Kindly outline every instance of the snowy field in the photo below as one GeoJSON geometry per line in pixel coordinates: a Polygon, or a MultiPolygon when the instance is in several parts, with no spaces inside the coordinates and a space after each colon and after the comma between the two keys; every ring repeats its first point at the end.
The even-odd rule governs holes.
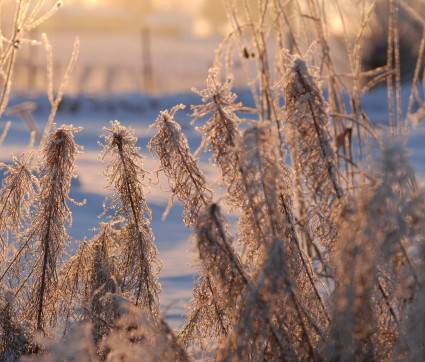
{"type": "MultiPolygon", "coordinates": [[[[108,127],[111,120],[118,120],[126,126],[131,125],[135,130],[141,152],[144,156],[144,168],[149,171],[152,183],[146,185],[147,200],[152,211],[152,227],[163,266],[160,276],[162,291],[160,296],[162,310],[173,327],[177,328],[182,324],[185,305],[192,296],[193,277],[197,270],[193,268],[194,246],[190,239],[190,230],[185,227],[181,219],[181,208],[177,205],[172,208],[166,219],[162,221],[162,215],[168,202],[169,194],[162,190],[167,188],[166,181],[162,180],[162,189],[158,183],[154,170],[157,166],[157,162],[151,155],[146,147],[150,139],[156,132],[156,128],[149,128],[158,116],[159,111],[172,108],[175,104],[184,103],[187,109],[178,112],[176,117],[189,141],[193,153],[200,144],[200,135],[190,123],[190,104],[200,104],[200,97],[193,93],[189,93],[157,98],[148,97],[136,94],[99,97],[82,96],[76,97],[65,97],[60,110],[56,117],[56,124],[72,124],[76,126],[83,126],[83,130],[75,135],[76,142],[84,147],[84,151],[77,159],[76,179],[72,187],[71,196],[77,201],[88,200],[84,206],[77,206],[70,204],[73,214],[73,225],[68,230],[72,238],[74,246],[85,238],[90,239],[96,232],[92,230],[101,221],[97,216],[103,212],[102,202],[110,192],[106,187],[106,180],[102,173],[107,166],[98,158],[101,148],[98,144],[103,127],[108,127]]],[[[8,162],[10,158],[9,153],[19,154],[27,149],[30,136],[27,126],[20,117],[5,116],[0,122],[0,129],[3,129],[7,120],[12,120],[12,125],[6,140],[0,148],[1,161],[8,162]]],[[[372,121],[379,124],[379,128],[384,134],[388,115],[386,89],[379,89],[372,92],[364,102],[366,109],[372,121]]],[[[425,179],[425,127],[420,126],[410,133],[408,148],[419,179],[425,179]]],[[[38,109],[32,113],[41,131],[50,111],[47,97],[41,96],[30,100],[36,103],[38,109]]],[[[220,191],[217,182],[219,174],[208,162],[208,155],[200,154],[200,165],[215,190],[215,200],[220,199],[220,191]]],[[[252,106],[247,92],[239,92],[239,98],[245,105],[252,106]]],[[[9,106],[29,100],[26,98],[12,96],[9,106]]],[[[404,101],[408,100],[408,89],[404,89],[404,101]]]]}

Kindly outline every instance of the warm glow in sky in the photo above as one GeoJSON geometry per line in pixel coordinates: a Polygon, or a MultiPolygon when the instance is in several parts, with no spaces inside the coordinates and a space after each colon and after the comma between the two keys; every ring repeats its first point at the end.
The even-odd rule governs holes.
{"type": "MultiPolygon", "coordinates": [[[[182,20],[186,14],[190,19],[188,24],[187,21],[187,29],[191,28],[190,33],[198,37],[208,37],[215,31],[211,26],[211,24],[204,14],[206,13],[202,13],[205,2],[210,0],[150,0],[151,8],[152,12],[147,15],[150,16],[166,17],[171,12],[176,12],[182,20]]],[[[95,11],[97,7],[102,8],[115,7],[110,4],[119,3],[119,0],[110,1],[98,0],[66,0],[66,2],[77,4],[83,4],[92,11],[95,11]]],[[[119,10],[125,10],[125,4],[136,5],[127,0],[121,5],[123,5],[119,10]]],[[[221,1],[219,0],[217,6],[221,6],[221,1]]],[[[144,0],[138,0],[142,5],[144,0]]]]}
{"type": "MultiPolygon", "coordinates": [[[[188,12],[192,13],[196,13],[199,9],[202,4],[203,4],[203,0],[153,0],[152,3],[156,9],[161,10],[176,8],[183,9],[188,12]]],[[[83,3],[90,6],[98,6],[102,5],[102,0],[83,0],[83,3]]]]}
{"type": "Polygon", "coordinates": [[[99,5],[101,2],[101,0],[84,0],[84,3],[90,6],[92,6],[99,5]]]}

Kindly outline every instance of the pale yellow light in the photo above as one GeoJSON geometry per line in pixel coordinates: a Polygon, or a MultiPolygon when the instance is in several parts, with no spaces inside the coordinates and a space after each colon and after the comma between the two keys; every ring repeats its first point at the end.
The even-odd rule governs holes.
{"type": "Polygon", "coordinates": [[[211,26],[205,19],[201,18],[194,21],[193,32],[195,36],[202,37],[206,37],[210,35],[211,35],[212,31],[211,26]]]}
{"type": "Polygon", "coordinates": [[[172,0],[159,0],[155,1],[155,6],[158,8],[162,9],[166,9],[170,8],[173,4],[174,1],[172,0]]]}
{"type": "Polygon", "coordinates": [[[330,26],[333,33],[338,35],[342,35],[344,30],[344,25],[340,17],[333,17],[330,21],[330,26]]]}
{"type": "Polygon", "coordinates": [[[98,0],[84,0],[84,3],[89,6],[95,6],[100,5],[100,1],[98,0]]]}

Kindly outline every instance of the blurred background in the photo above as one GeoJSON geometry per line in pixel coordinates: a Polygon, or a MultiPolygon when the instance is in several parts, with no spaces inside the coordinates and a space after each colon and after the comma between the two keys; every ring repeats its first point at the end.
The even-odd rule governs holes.
{"type": "MultiPolygon", "coordinates": [[[[77,64],[66,90],[70,94],[108,94],[141,92],[150,95],[159,95],[189,92],[192,87],[204,88],[208,69],[212,66],[218,46],[231,29],[223,2],[218,0],[63,0],[64,5],[47,21],[27,35],[28,39],[40,41],[42,33],[46,33],[53,47],[54,73],[54,87],[58,87],[70,58],[75,37],[79,37],[81,42],[80,53],[77,64]]],[[[20,45],[12,86],[15,92],[44,92],[46,88],[46,53],[43,47],[29,41],[20,45]]],[[[334,57],[342,72],[348,71],[348,59],[343,57],[346,51],[334,51],[338,47],[345,48],[344,25],[350,38],[354,38],[359,28],[359,1],[342,0],[345,24],[341,22],[340,11],[333,0],[327,2],[327,26],[334,57]]],[[[370,24],[364,31],[363,69],[370,70],[386,64],[386,57],[388,14],[387,1],[377,2],[370,24]]],[[[421,37],[421,27],[400,11],[400,51],[404,68],[401,73],[412,73],[414,68],[421,37]]],[[[16,0],[1,0],[0,22],[3,35],[11,27],[16,0]]],[[[237,88],[246,87],[246,77],[239,57],[235,57],[232,70],[237,88]]],[[[408,0],[409,5],[422,14],[425,6],[420,0],[408,0]]],[[[235,10],[243,21],[244,10],[242,1],[236,1],[235,10]]],[[[258,0],[248,0],[249,5],[255,11],[258,0]]],[[[56,0],[45,0],[46,9],[55,4],[56,0]]]]}
{"type": "MultiPolygon", "coordinates": [[[[67,89],[67,93],[98,93],[141,92],[152,95],[173,93],[190,91],[191,87],[202,87],[214,59],[215,50],[228,29],[225,10],[221,1],[193,0],[64,0],[64,6],[60,7],[56,14],[26,36],[32,40],[41,40],[41,34],[45,32],[53,47],[54,73],[58,86],[71,55],[74,40],[77,35],[81,42],[79,58],[67,89]]],[[[17,60],[13,85],[14,90],[19,92],[38,91],[46,91],[46,54],[43,46],[36,46],[34,42],[26,42],[21,45],[17,60]]],[[[11,28],[16,0],[2,0],[1,24],[4,31],[11,28]]],[[[55,3],[46,1],[46,8],[55,3]]]]}

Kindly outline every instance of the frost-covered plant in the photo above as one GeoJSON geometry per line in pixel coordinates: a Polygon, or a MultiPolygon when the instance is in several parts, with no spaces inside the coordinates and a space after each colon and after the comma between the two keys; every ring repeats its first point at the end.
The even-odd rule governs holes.
{"type": "MultiPolygon", "coordinates": [[[[38,183],[37,177],[33,174],[30,164],[31,155],[22,154],[18,157],[12,156],[13,164],[8,164],[0,163],[0,169],[5,169],[4,173],[5,177],[2,181],[2,187],[0,191],[0,236],[3,250],[9,246],[9,233],[16,234],[20,231],[30,212],[30,207],[34,200],[38,183]]],[[[4,252],[2,252],[2,258],[5,257],[4,252]]]]}
{"type": "Polygon", "coordinates": [[[118,274],[117,270],[118,266],[118,261],[113,252],[117,244],[117,237],[119,237],[119,233],[114,232],[109,224],[103,224],[99,233],[92,241],[91,250],[90,279],[88,285],[89,291],[88,300],[88,310],[85,314],[91,319],[94,340],[96,344],[108,334],[116,314],[105,305],[105,296],[109,293],[118,293],[118,286],[115,279],[118,274]]]}
{"type": "Polygon", "coordinates": [[[287,262],[288,256],[284,249],[284,242],[280,239],[276,239],[271,245],[253,285],[249,290],[244,300],[245,304],[240,308],[238,318],[233,330],[220,352],[219,360],[237,361],[242,360],[255,360],[308,359],[314,357],[314,345],[317,340],[316,331],[311,327],[310,312],[303,308],[303,302],[299,297],[298,291],[291,279],[291,273],[287,262]]]}
{"type": "MultiPolygon", "coordinates": [[[[262,235],[264,212],[262,208],[261,187],[260,183],[253,184],[253,180],[258,176],[257,170],[254,163],[250,164],[253,157],[247,160],[245,156],[248,146],[243,138],[238,128],[240,121],[235,112],[242,104],[235,104],[236,95],[231,92],[232,80],[229,76],[223,85],[218,81],[218,69],[211,69],[207,81],[207,88],[201,91],[196,91],[206,104],[192,106],[194,120],[208,116],[210,117],[202,128],[203,138],[200,148],[213,152],[212,161],[220,167],[224,185],[227,187],[226,200],[234,208],[241,209],[246,219],[241,223],[241,234],[246,230],[253,230],[256,235],[262,235]]],[[[259,249],[256,241],[252,242],[248,232],[243,240],[243,244],[249,251],[248,258],[252,259],[254,253],[259,249]]],[[[261,162],[260,158],[254,162],[261,162]]]]}
{"type": "Polygon", "coordinates": [[[29,276],[28,288],[29,292],[28,300],[25,306],[24,312],[26,321],[32,328],[47,333],[46,328],[54,326],[57,319],[57,311],[56,304],[58,296],[58,282],[57,273],[58,263],[61,259],[69,239],[65,226],[65,222],[72,223],[71,213],[67,204],[74,168],[74,162],[80,148],[74,141],[74,133],[81,129],[63,125],[51,133],[46,141],[42,154],[43,158],[40,173],[40,189],[32,216],[30,225],[23,235],[23,239],[29,239],[33,241],[26,265],[24,274],[29,276]]]}
{"type": "Polygon", "coordinates": [[[239,257],[234,248],[231,237],[227,230],[228,226],[226,221],[221,214],[218,204],[211,204],[200,218],[196,227],[197,239],[197,246],[199,253],[199,259],[208,271],[220,285],[219,292],[222,296],[225,303],[229,303],[229,317],[230,315],[230,310],[234,308],[243,289],[248,282],[248,278],[239,257]]]}
{"type": "Polygon", "coordinates": [[[82,242],[74,255],[67,260],[61,268],[60,273],[61,306],[60,311],[66,327],[66,331],[77,322],[90,323],[92,329],[93,337],[96,347],[101,339],[108,334],[116,314],[108,306],[108,301],[104,298],[107,293],[117,293],[119,287],[116,280],[118,265],[118,254],[117,249],[119,233],[110,223],[102,223],[99,229],[99,233],[88,242],[82,242]]]}
{"type": "Polygon", "coordinates": [[[295,171],[300,220],[302,224],[312,229],[312,233],[323,243],[331,243],[337,231],[335,223],[332,219],[336,206],[335,201],[342,198],[343,192],[340,186],[340,179],[337,162],[329,130],[329,117],[327,111],[327,106],[316,78],[307,68],[306,62],[299,57],[291,57],[287,55],[289,65],[284,79],[283,90],[285,102],[284,107],[289,146],[291,153],[291,160],[295,171]],[[312,204],[308,208],[306,204],[312,204]]]}
{"type": "MultiPolygon", "coordinates": [[[[184,343],[197,358],[220,361],[259,360],[422,360],[424,355],[424,254],[425,197],[416,185],[402,146],[384,145],[374,170],[368,137],[373,136],[382,145],[362,106],[361,42],[375,3],[367,10],[363,1],[360,29],[353,48],[351,42],[347,53],[353,86],[348,92],[350,110],[342,92],[342,78],[336,71],[326,33],[328,14],[319,2],[257,1],[253,8],[251,0],[224,1],[235,29],[226,39],[208,76],[206,89],[199,91],[203,104],[192,106],[194,120],[204,121],[201,149],[213,153],[210,162],[220,169],[226,193],[223,198],[239,222],[234,228],[224,219],[189,144],[174,118],[181,105],[160,113],[155,123],[159,131],[148,144],[151,152],[160,158],[160,171],[168,178],[171,196],[167,211],[176,199],[183,205],[183,222],[194,230],[198,273],[186,324],[177,336],[160,315],[158,275],[160,268],[150,224],[151,214],[144,197],[145,175],[133,131],[116,121],[106,131],[103,157],[108,163],[105,175],[114,194],[105,201],[105,215],[109,213],[112,221],[101,226],[95,238],[83,243],[64,263],[60,260],[68,239],[63,224],[71,217],[66,205],[73,166],[66,163],[72,156],[54,162],[54,152],[64,146],[66,139],[55,131],[52,138],[43,140],[41,150],[50,147],[41,166],[40,193],[32,210],[31,224],[20,236],[36,183],[25,155],[10,166],[0,165],[7,173],[0,196],[0,231],[4,246],[12,245],[0,274],[1,288],[5,298],[0,301],[0,335],[2,359],[11,359],[46,348],[45,360],[189,360],[184,343]],[[239,52],[255,104],[254,110],[236,102],[231,76],[219,81],[222,63],[230,70],[235,44],[239,52]],[[320,61],[321,68],[309,68],[301,57],[284,50],[287,36],[295,52],[301,55],[314,38],[318,44],[312,62],[320,61]],[[34,336],[54,333],[63,328],[64,338],[51,342],[34,336]],[[318,79],[324,81],[329,95],[325,101],[318,79]],[[256,118],[248,121],[239,116],[247,110],[256,118]],[[276,48],[271,51],[268,38],[271,33],[276,48]],[[286,163],[286,149],[290,152],[292,162],[286,163]],[[68,170],[66,175],[54,176],[63,168],[68,170]],[[361,164],[367,158],[368,170],[361,164]],[[236,8],[244,12],[242,20],[236,8]],[[235,239],[228,231],[235,229],[235,239]]],[[[400,72],[397,27],[398,6],[410,9],[405,2],[390,1],[389,51],[383,77],[387,78],[391,135],[402,134],[400,99],[394,109],[392,83],[394,73],[399,88],[400,72]]],[[[1,66],[14,57],[13,43],[0,39],[0,56],[6,42],[9,54],[0,59],[0,75],[4,77],[0,114],[10,87],[1,66]]],[[[46,131],[62,94],[55,100],[48,89],[53,110],[46,131]]],[[[422,59],[418,59],[414,77],[417,81],[422,59]]],[[[410,98],[410,113],[417,85],[410,98]]],[[[339,8],[339,18],[344,26],[344,16],[339,8]]],[[[16,32],[12,39],[22,39],[16,32]]]]}
{"type": "Polygon", "coordinates": [[[242,103],[235,103],[237,96],[231,89],[233,81],[232,77],[228,76],[222,85],[218,79],[219,73],[217,68],[213,68],[209,72],[207,80],[207,88],[200,91],[194,89],[195,92],[201,96],[204,104],[192,106],[193,114],[193,122],[201,118],[210,117],[201,129],[202,133],[202,141],[200,149],[213,152],[213,162],[220,167],[224,185],[227,187],[228,192],[226,196],[230,199],[229,203],[239,206],[240,202],[240,191],[238,187],[240,183],[240,162],[237,150],[240,141],[241,135],[238,129],[240,122],[239,117],[234,113],[241,107],[242,103]]]}
{"type": "Polygon", "coordinates": [[[37,343],[43,346],[45,352],[43,355],[23,358],[22,361],[26,362],[35,361],[49,362],[62,361],[73,361],[90,362],[101,361],[97,358],[91,335],[91,325],[87,323],[80,325],[74,325],[70,331],[65,337],[49,338],[38,336],[37,339],[37,343]]]}
{"type": "MultiPolygon", "coordinates": [[[[212,198],[212,193],[206,184],[206,179],[199,167],[197,161],[191,154],[186,137],[182,135],[180,125],[173,120],[176,112],[184,106],[180,105],[169,111],[161,112],[156,122],[158,132],[149,143],[149,148],[160,157],[161,166],[156,172],[163,171],[168,178],[172,194],[168,208],[172,206],[174,198],[178,199],[184,207],[183,220],[187,226],[198,225],[199,219],[207,208],[212,198]]],[[[193,308],[190,314],[188,322],[181,334],[184,342],[188,344],[193,343],[195,339],[199,339],[198,330],[206,328],[207,332],[205,338],[209,338],[216,332],[220,335],[226,335],[228,321],[224,321],[225,306],[222,300],[219,300],[215,277],[202,267],[201,274],[194,291],[193,308]]],[[[199,234],[195,238],[197,243],[202,241],[198,240],[199,234]]]]}
{"type": "Polygon", "coordinates": [[[108,164],[105,174],[109,182],[109,186],[114,189],[114,194],[106,199],[104,214],[110,210],[114,212],[113,220],[125,219],[125,224],[120,231],[120,245],[122,256],[119,279],[123,292],[128,292],[132,294],[132,299],[136,306],[142,306],[151,312],[154,316],[158,315],[160,286],[158,282],[158,274],[162,265],[157,258],[157,249],[154,243],[154,237],[149,225],[151,216],[151,212],[146,203],[143,190],[144,186],[142,182],[146,174],[142,167],[141,158],[139,148],[135,146],[137,139],[134,135],[134,130],[121,125],[118,121],[111,121],[111,129],[105,128],[107,135],[102,135],[106,142],[103,146],[102,159],[108,159],[108,164]]]}
{"type": "Polygon", "coordinates": [[[5,361],[14,361],[19,359],[23,355],[27,353],[31,350],[31,344],[25,332],[24,328],[20,325],[19,321],[16,317],[16,313],[14,311],[14,293],[9,290],[4,292],[0,306],[0,360],[5,361]]]}
{"type": "Polygon", "coordinates": [[[193,346],[197,342],[207,351],[216,340],[219,346],[224,341],[237,317],[237,311],[241,296],[248,284],[248,277],[239,256],[233,247],[231,237],[227,230],[227,223],[221,215],[217,204],[211,204],[206,209],[205,213],[200,217],[196,227],[196,235],[195,240],[199,255],[199,278],[195,281],[194,297],[191,302],[191,309],[187,317],[187,322],[179,335],[187,346],[193,346]]]}
{"type": "Polygon", "coordinates": [[[160,318],[152,318],[152,316],[137,308],[122,297],[119,302],[120,304],[121,316],[116,320],[113,332],[103,341],[103,345],[109,352],[106,360],[111,362],[122,361],[134,362],[139,361],[189,361],[190,359],[172,330],[164,320],[160,318]]]}
{"type": "Polygon", "coordinates": [[[186,137],[181,132],[181,126],[174,119],[175,114],[179,109],[183,109],[185,106],[180,104],[172,108],[170,112],[166,110],[161,112],[155,123],[158,129],[158,133],[150,140],[148,147],[152,153],[159,157],[161,165],[156,172],[163,172],[168,177],[168,181],[171,193],[172,193],[167,210],[173,205],[175,197],[179,200],[183,206],[183,220],[187,226],[194,225],[200,215],[212,198],[212,192],[206,184],[206,180],[205,176],[200,169],[197,161],[190,152],[186,137]]]}
{"type": "Polygon", "coordinates": [[[84,300],[88,298],[89,292],[90,264],[92,253],[91,255],[90,244],[85,241],[83,241],[78,248],[61,266],[59,273],[59,288],[60,292],[59,309],[59,314],[61,314],[65,327],[65,332],[70,329],[73,323],[81,320],[81,307],[85,305],[84,300]]]}
{"type": "MultiPolygon", "coordinates": [[[[30,41],[26,38],[26,34],[32,30],[36,29],[41,24],[51,17],[62,4],[62,0],[55,1],[53,5],[48,5],[46,10],[46,0],[22,0],[17,2],[13,8],[14,14],[9,14],[12,21],[10,29],[6,29],[2,25],[0,41],[0,80],[2,87],[0,94],[0,117],[7,106],[12,86],[13,75],[18,51],[22,43],[30,41]]],[[[11,2],[0,2],[0,14],[7,6],[11,7],[11,2]]]]}
{"type": "Polygon", "coordinates": [[[249,262],[253,262],[255,258],[260,253],[265,250],[269,241],[278,236],[284,224],[282,214],[279,210],[279,188],[285,185],[285,180],[281,172],[282,170],[278,164],[274,140],[267,126],[253,126],[245,130],[243,136],[243,141],[239,152],[241,159],[241,188],[244,192],[243,200],[242,213],[239,223],[239,229],[244,247],[248,250],[248,254],[247,258],[249,262]]]}
{"type": "Polygon", "coordinates": [[[341,237],[338,241],[333,261],[336,272],[336,281],[334,313],[332,320],[332,333],[330,337],[330,351],[333,358],[346,360],[351,358],[378,359],[392,359],[396,343],[402,346],[401,350],[410,349],[410,341],[403,336],[401,324],[405,317],[405,308],[409,305],[418,282],[411,257],[407,251],[409,247],[414,247],[417,241],[422,239],[424,224],[424,199],[422,194],[411,191],[415,184],[414,174],[405,155],[405,150],[398,144],[385,145],[377,162],[379,171],[376,184],[364,187],[355,198],[347,203],[344,208],[342,218],[341,237]]]}

